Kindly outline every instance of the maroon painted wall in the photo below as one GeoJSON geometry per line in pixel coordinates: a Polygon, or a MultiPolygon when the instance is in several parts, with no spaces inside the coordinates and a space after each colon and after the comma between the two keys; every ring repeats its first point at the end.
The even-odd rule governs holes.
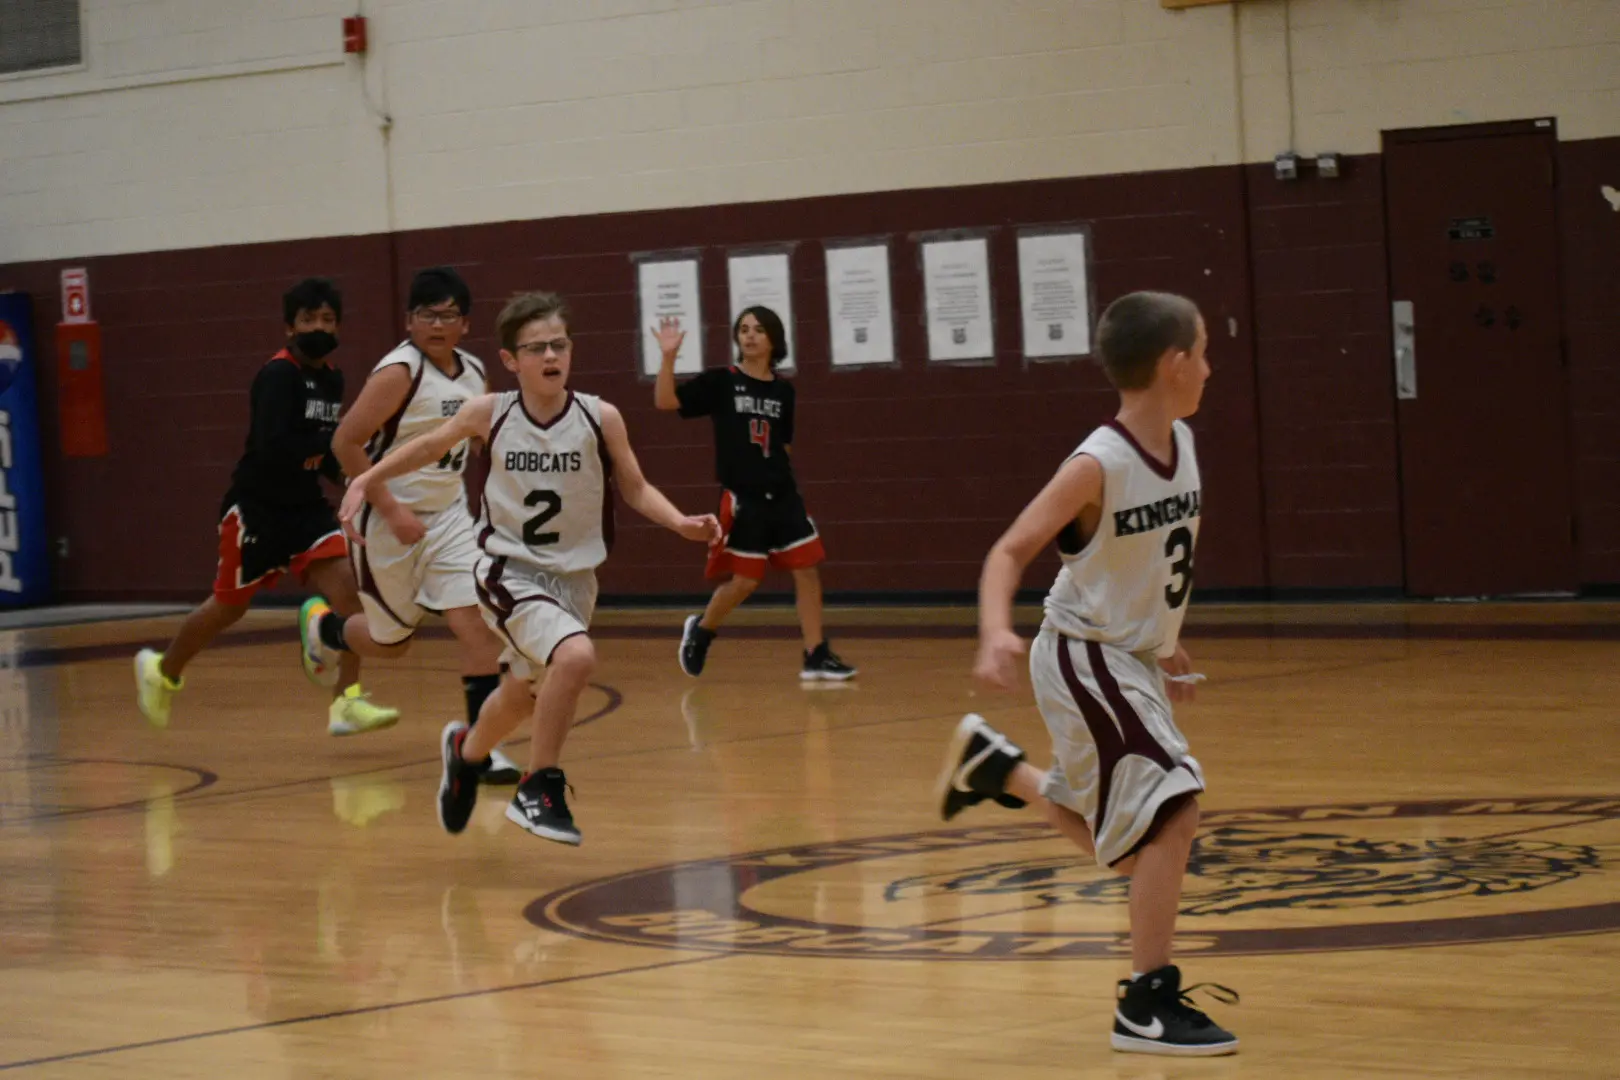
{"type": "Polygon", "coordinates": [[[1265,537],[1272,586],[1331,588],[1399,587],[1402,582],[1402,541],[1381,164],[1378,154],[1344,159],[1341,177],[1327,181],[1308,171],[1291,183],[1275,180],[1270,164],[1247,169],[1265,504],[1265,537]]]}
{"type": "Polygon", "coordinates": [[[1620,188],[1620,138],[1563,143],[1559,147],[1560,228],[1563,242],[1563,288],[1577,510],[1579,572],[1585,582],[1620,582],[1620,212],[1603,197],[1602,187],[1620,188]]]}
{"type": "MultiPolygon", "coordinates": [[[[575,305],[575,384],[620,405],[647,474],[683,507],[708,507],[715,501],[709,426],[653,411],[651,385],[640,379],[632,252],[701,247],[707,360],[713,366],[729,360],[726,248],[791,242],[799,371],[795,468],[831,555],[825,583],[835,590],[971,590],[988,546],[1089,428],[1111,413],[1114,396],[1091,363],[1024,365],[1020,352],[1015,226],[1084,219],[1092,226],[1097,292],[1101,298],[1148,286],[1184,291],[1202,303],[1215,335],[1212,353],[1218,372],[1197,420],[1209,519],[1198,556],[1201,584],[1255,587],[1264,583],[1252,366],[1247,338],[1227,335],[1228,316],[1244,331],[1248,304],[1241,190],[1237,169],[1210,169],[1132,177],[1054,181],[445,229],[399,236],[400,263],[407,268],[442,259],[458,264],[480,297],[477,349],[494,354],[488,331],[501,298],[520,287],[555,286],[575,305]],[[946,228],[989,229],[998,356],[993,366],[928,366],[916,232],[946,228]],[[833,372],[829,366],[823,238],[889,235],[899,368],[833,372]]],[[[636,594],[702,590],[700,567],[685,543],[637,518],[621,515],[623,543],[601,575],[604,591],[636,594]]],[[[1057,565],[1053,559],[1030,571],[1030,584],[1044,584],[1057,565]]]]}
{"type": "MultiPolygon", "coordinates": [[[[831,553],[825,581],[832,591],[969,591],[986,547],[1088,428],[1110,413],[1112,396],[1091,364],[1025,365],[1021,358],[1014,237],[1018,226],[1084,220],[1092,229],[1098,301],[1141,286],[1183,291],[1200,302],[1209,324],[1214,377],[1195,423],[1205,477],[1207,523],[1198,557],[1201,588],[1399,587],[1401,558],[1379,158],[1352,158],[1342,180],[1277,183],[1267,167],[1205,169],[526,222],[0,267],[0,287],[32,291],[42,337],[59,316],[57,274],[62,265],[87,265],[103,334],[112,455],[100,460],[63,460],[56,447],[54,370],[44,365],[42,387],[51,536],[68,538],[68,555],[55,563],[62,598],[194,598],[211,581],[215,513],[244,434],[247,382],[280,341],[279,293],[301,274],[336,276],[346,292],[345,345],[338,355],[354,391],[374,358],[401,337],[400,296],[413,268],[435,262],[461,266],[478,297],[469,347],[493,361],[492,317],[510,291],[547,286],[567,293],[575,306],[575,384],[621,405],[646,473],[685,508],[707,508],[714,500],[707,426],[653,411],[650,386],[639,378],[632,252],[701,248],[709,364],[726,361],[726,249],[791,243],[800,362],[797,470],[831,553]],[[916,232],[977,227],[990,235],[998,358],[992,366],[934,368],[926,363],[916,232]],[[837,373],[828,369],[823,238],[889,236],[900,368],[837,373]]],[[[1620,164],[1620,140],[1563,144],[1565,254],[1585,580],[1620,582],[1620,361],[1602,346],[1620,333],[1620,219],[1594,194],[1620,164]]],[[[621,510],[621,544],[602,573],[604,594],[692,593],[703,589],[698,552],[621,510]]],[[[1041,587],[1055,563],[1048,557],[1025,581],[1041,587]]]]}

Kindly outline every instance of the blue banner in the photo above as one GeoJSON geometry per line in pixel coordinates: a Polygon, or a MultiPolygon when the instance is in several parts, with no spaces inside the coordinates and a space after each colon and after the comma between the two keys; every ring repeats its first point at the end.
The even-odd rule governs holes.
{"type": "Polygon", "coordinates": [[[30,298],[26,293],[0,293],[0,607],[43,604],[49,599],[49,567],[36,388],[37,352],[33,333],[30,298]]]}

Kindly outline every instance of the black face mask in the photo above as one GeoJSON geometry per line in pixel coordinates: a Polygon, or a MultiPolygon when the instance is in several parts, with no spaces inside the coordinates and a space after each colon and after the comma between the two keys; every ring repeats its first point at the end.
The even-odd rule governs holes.
{"type": "Polygon", "coordinates": [[[321,330],[296,333],[292,339],[293,344],[301,356],[312,361],[318,361],[326,357],[338,347],[339,341],[333,333],[321,330]]]}

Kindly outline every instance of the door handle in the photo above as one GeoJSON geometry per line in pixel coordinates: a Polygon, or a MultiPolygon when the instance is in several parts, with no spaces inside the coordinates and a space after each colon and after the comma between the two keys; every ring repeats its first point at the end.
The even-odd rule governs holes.
{"type": "Polygon", "coordinates": [[[1399,400],[1413,400],[1417,398],[1414,304],[1410,301],[1395,301],[1392,305],[1392,312],[1396,395],[1399,400]]]}

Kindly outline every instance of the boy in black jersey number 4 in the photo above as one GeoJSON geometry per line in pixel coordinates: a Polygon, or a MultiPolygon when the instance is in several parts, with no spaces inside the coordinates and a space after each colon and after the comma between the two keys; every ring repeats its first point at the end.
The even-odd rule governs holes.
{"type": "Polygon", "coordinates": [[[710,416],[714,427],[717,475],[723,489],[720,518],[725,540],[708,561],[706,576],[713,581],[732,575],[716,589],[702,615],[690,615],[685,622],[679,653],[681,669],[694,678],[703,672],[708,648],[726,617],[755,591],[769,566],[791,571],[805,648],[801,679],[845,682],[858,672],[835,654],[823,633],[822,587],[816,566],[825,559],[821,540],[797,489],[790,458],[794,434],[795,392],[791,383],[775,374],[773,366],[787,355],[786,334],[779,317],[767,306],[745,308],[732,326],[739,362],[728,368],[710,369],[677,386],[673,366],[684,336],[677,319],[664,319],[653,332],[662,353],[655,389],[655,405],[661,410],[678,410],[683,418],[710,416]]]}
{"type": "MultiPolygon", "coordinates": [[[[1134,292],[1110,304],[1097,326],[1098,354],[1122,401],[1116,417],[1084,439],[992,548],[980,581],[980,642],[974,675],[995,689],[1016,687],[1015,662],[1026,646],[1012,628],[1012,604],[1021,574],[1040,550],[1055,539],[1064,564],[1045,601],[1045,620],[1030,650],[1029,669],[1038,705],[1052,739],[1054,763],[1044,774],[1026,761],[1023,752],[976,715],[964,717],[954,733],[935,795],[944,819],[988,798],[1010,807],[1037,804],[1054,827],[1105,868],[1128,877],[1133,977],[1118,984],[1112,1046],[1121,1051],[1184,1056],[1232,1054],[1239,1041],[1191,1004],[1170,954],[1182,883],[1199,821],[1197,795],[1204,790],[1204,775],[1172,717],[1171,701],[1190,699],[1197,678],[1179,636],[1193,577],[1192,555],[1201,515],[1201,486],[1191,430],[1183,421],[1197,410],[1208,374],[1206,329],[1195,305],[1182,296],[1134,292]]],[[[1237,995],[1216,986],[1220,999],[1233,1002],[1237,995]]]]}

